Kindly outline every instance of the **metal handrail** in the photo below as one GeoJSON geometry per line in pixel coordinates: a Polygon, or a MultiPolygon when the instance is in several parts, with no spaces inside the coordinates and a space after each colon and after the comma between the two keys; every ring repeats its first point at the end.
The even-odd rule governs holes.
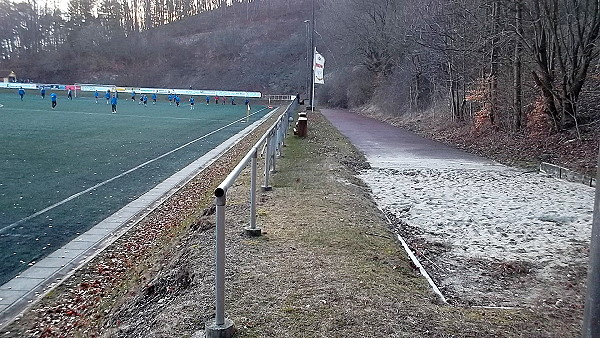
{"type": "Polygon", "coordinates": [[[277,120],[265,133],[237,165],[219,186],[215,189],[216,221],[216,243],[215,258],[216,262],[215,273],[215,291],[216,301],[214,322],[211,321],[211,325],[219,328],[225,326],[227,322],[233,325],[231,320],[225,318],[224,309],[225,267],[225,212],[227,191],[250,162],[251,166],[250,211],[250,230],[257,230],[256,223],[256,190],[257,160],[258,154],[262,144],[266,144],[265,169],[265,181],[264,190],[270,190],[268,183],[269,175],[275,167],[275,161],[276,155],[280,150],[286,133],[289,126],[288,121],[294,101],[292,101],[287,107],[284,113],[281,114],[277,120]]]}

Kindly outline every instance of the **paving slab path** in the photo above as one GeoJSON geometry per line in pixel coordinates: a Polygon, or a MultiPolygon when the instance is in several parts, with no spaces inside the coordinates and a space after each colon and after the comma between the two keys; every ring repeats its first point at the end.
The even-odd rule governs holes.
{"type": "Polygon", "coordinates": [[[398,128],[383,122],[344,110],[325,109],[322,114],[360,150],[365,154],[372,166],[403,168],[426,167],[476,167],[495,164],[487,159],[467,153],[439,142],[426,139],[412,132],[398,128]]]}

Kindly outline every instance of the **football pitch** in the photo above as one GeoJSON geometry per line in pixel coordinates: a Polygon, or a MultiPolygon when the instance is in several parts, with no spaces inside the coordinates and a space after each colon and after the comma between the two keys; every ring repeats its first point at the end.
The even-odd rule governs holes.
{"type": "MultiPolygon", "coordinates": [[[[238,105],[206,103],[203,97],[196,97],[195,109],[191,111],[187,96],[182,98],[180,108],[170,104],[162,94],[154,106],[150,99],[147,106],[126,99],[129,95],[121,92],[116,115],[111,113],[111,107],[102,96],[96,104],[92,93],[78,93],[79,97],[68,100],[65,91],[56,91],[58,97],[56,110],[51,110],[50,90],[43,100],[37,91],[27,91],[22,102],[15,90],[0,90],[0,258],[0,286],[23,270],[118,210],[246,127],[249,123],[244,123],[247,111],[242,98],[238,105]]],[[[266,107],[252,106],[249,124],[271,112],[266,107]]]]}

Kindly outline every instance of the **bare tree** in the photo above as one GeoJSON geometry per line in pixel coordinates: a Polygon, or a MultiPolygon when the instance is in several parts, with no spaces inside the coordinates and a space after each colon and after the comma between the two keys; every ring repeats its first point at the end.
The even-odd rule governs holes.
{"type": "Polygon", "coordinates": [[[352,52],[359,56],[358,62],[370,71],[379,76],[385,77],[389,75],[403,53],[402,43],[403,31],[402,22],[400,18],[400,2],[392,0],[378,0],[367,2],[359,0],[348,0],[338,2],[332,11],[337,11],[342,27],[339,36],[339,40],[352,46],[352,52]]]}
{"type": "Polygon", "coordinates": [[[465,120],[467,85],[475,81],[476,74],[482,66],[472,63],[481,57],[479,53],[486,43],[480,34],[473,34],[481,31],[475,28],[482,17],[487,17],[482,11],[480,3],[468,1],[454,1],[450,3],[440,0],[430,0],[418,10],[420,23],[415,27],[416,31],[414,35],[417,43],[439,54],[442,63],[438,69],[444,71],[441,78],[446,82],[443,86],[447,90],[451,117],[452,120],[465,120]]]}
{"type": "Polygon", "coordinates": [[[514,49],[513,72],[513,108],[514,128],[519,131],[522,127],[523,118],[522,105],[522,43],[519,37],[523,36],[522,17],[522,5],[521,0],[515,0],[515,23],[516,37],[514,40],[514,49]]]}
{"type": "Polygon", "coordinates": [[[533,39],[522,39],[534,56],[536,67],[532,74],[543,98],[546,111],[551,118],[557,131],[577,126],[577,105],[591,62],[600,54],[600,47],[598,43],[600,34],[600,10],[598,1],[584,0],[532,0],[527,9],[528,18],[533,24],[533,39]]]}

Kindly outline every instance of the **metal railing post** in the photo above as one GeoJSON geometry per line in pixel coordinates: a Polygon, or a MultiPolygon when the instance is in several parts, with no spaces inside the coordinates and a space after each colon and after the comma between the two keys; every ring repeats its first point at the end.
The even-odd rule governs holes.
{"type": "Polygon", "coordinates": [[[261,229],[256,226],[256,192],[257,170],[257,154],[259,150],[255,149],[251,159],[251,170],[250,207],[250,222],[249,226],[245,230],[248,235],[255,236],[261,236],[261,229]]]}
{"type": "Polygon", "coordinates": [[[282,121],[281,119],[278,123],[277,128],[277,139],[276,143],[277,147],[277,157],[280,157],[281,155],[281,148],[283,144],[283,135],[282,131],[284,130],[282,121]]]}
{"type": "Polygon", "coordinates": [[[272,146],[271,155],[271,173],[273,173],[277,170],[275,169],[276,163],[277,143],[277,137],[278,139],[277,131],[275,131],[271,140],[271,148],[272,146]]]}
{"type": "Polygon", "coordinates": [[[215,254],[216,260],[215,290],[216,296],[216,308],[215,325],[222,325],[225,323],[224,307],[225,272],[225,215],[226,193],[225,193],[220,197],[216,197],[215,201],[216,207],[216,250],[215,254]]]}
{"type": "Polygon", "coordinates": [[[269,186],[269,178],[271,162],[271,149],[270,144],[272,136],[270,134],[267,138],[265,148],[266,153],[265,154],[264,176],[264,184],[262,187],[263,191],[269,191],[273,188],[269,186]]]}
{"type": "Polygon", "coordinates": [[[284,133],[285,129],[284,125],[283,120],[280,120],[280,122],[278,125],[278,150],[279,148],[278,156],[281,157],[281,147],[283,147],[284,141],[284,133]]]}
{"type": "Polygon", "coordinates": [[[224,308],[225,304],[225,224],[226,190],[217,188],[215,192],[216,220],[216,239],[215,260],[216,264],[215,271],[215,318],[208,321],[205,326],[205,337],[218,337],[229,338],[233,336],[235,328],[232,320],[225,318],[225,312],[224,308]]]}
{"type": "Polygon", "coordinates": [[[290,114],[289,113],[285,115],[284,120],[282,120],[281,137],[281,145],[284,146],[285,144],[285,140],[288,129],[289,123],[289,118],[290,114]]]}
{"type": "Polygon", "coordinates": [[[257,152],[255,152],[252,158],[251,163],[251,187],[250,198],[251,202],[250,213],[251,213],[250,218],[250,228],[255,230],[256,226],[256,192],[257,170],[257,152]]]}

